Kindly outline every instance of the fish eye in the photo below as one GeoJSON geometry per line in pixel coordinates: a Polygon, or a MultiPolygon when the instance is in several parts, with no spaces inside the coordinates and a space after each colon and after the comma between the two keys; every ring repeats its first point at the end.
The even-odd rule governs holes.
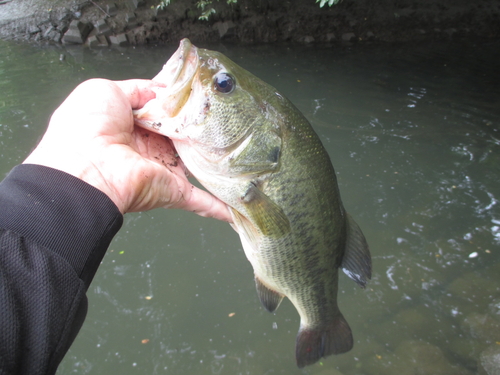
{"type": "Polygon", "coordinates": [[[227,73],[223,72],[216,74],[214,81],[215,89],[220,92],[225,94],[229,93],[233,90],[235,85],[235,81],[233,77],[227,73]]]}

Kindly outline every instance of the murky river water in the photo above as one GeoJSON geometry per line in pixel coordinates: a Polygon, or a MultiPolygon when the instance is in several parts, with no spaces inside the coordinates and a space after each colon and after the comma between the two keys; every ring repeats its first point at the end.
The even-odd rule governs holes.
{"type": "MultiPolygon", "coordinates": [[[[80,334],[61,365],[58,374],[371,374],[474,374],[494,367],[491,358],[500,353],[500,78],[500,45],[483,42],[392,47],[357,47],[353,48],[286,46],[241,47],[226,45],[209,46],[221,51],[289,97],[310,120],[323,141],[336,169],[344,204],[366,234],[373,257],[373,278],[365,291],[341,274],[339,306],[353,329],[355,348],[347,354],[331,357],[301,371],[295,367],[294,345],[300,317],[286,299],[274,315],[262,309],[255,291],[251,266],[247,261],[236,233],[226,224],[184,212],[160,210],[126,215],[123,229],[117,234],[89,290],[89,313],[80,334]]],[[[177,46],[89,51],[77,48],[37,47],[0,42],[0,176],[4,176],[29,153],[43,133],[51,113],[78,83],[93,76],[113,79],[148,78],[156,74],[177,46]]]]}

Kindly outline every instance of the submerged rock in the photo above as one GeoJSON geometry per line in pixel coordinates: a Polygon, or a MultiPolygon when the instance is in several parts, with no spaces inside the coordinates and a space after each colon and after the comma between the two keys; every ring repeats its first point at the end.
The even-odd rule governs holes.
{"type": "Polygon", "coordinates": [[[376,356],[372,360],[372,374],[397,375],[425,375],[429,374],[436,375],[472,375],[472,373],[466,369],[450,363],[440,348],[429,343],[418,341],[403,341],[393,353],[389,354],[376,356]]]}
{"type": "Polygon", "coordinates": [[[453,280],[446,288],[447,293],[452,299],[456,300],[456,305],[461,306],[461,310],[466,314],[476,311],[485,311],[493,299],[500,297],[500,289],[497,283],[493,283],[482,275],[475,272],[468,272],[453,280]]]}
{"type": "Polygon", "coordinates": [[[490,375],[500,375],[500,344],[493,344],[488,348],[481,353],[480,358],[479,374],[481,375],[485,374],[490,375]]]}
{"type": "Polygon", "coordinates": [[[472,313],[466,317],[461,325],[462,330],[467,333],[471,337],[483,341],[487,343],[493,343],[500,340],[500,322],[486,314],[472,313]]]}

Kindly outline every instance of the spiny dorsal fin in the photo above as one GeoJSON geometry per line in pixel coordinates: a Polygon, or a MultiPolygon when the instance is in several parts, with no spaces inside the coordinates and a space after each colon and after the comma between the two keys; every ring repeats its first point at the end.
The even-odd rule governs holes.
{"type": "Polygon", "coordinates": [[[371,257],[368,245],[364,236],[360,228],[350,215],[346,213],[347,221],[347,237],[345,250],[341,266],[345,274],[353,280],[359,285],[364,288],[371,277],[371,267],[372,269],[371,257]]]}
{"type": "Polygon", "coordinates": [[[255,275],[255,280],[257,292],[260,300],[264,308],[271,313],[275,311],[279,306],[284,297],[284,295],[270,288],[263,284],[259,278],[255,275]]]}

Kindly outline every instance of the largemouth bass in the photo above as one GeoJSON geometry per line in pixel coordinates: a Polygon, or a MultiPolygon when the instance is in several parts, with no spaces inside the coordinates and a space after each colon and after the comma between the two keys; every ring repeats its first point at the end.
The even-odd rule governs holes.
{"type": "Polygon", "coordinates": [[[185,38],[177,50],[154,80],[167,85],[157,91],[157,96],[134,114],[136,124],[169,137],[187,168],[210,192],[228,205],[234,221],[233,226],[239,235],[246,255],[253,267],[258,295],[264,307],[271,312],[276,310],[286,295],[299,313],[301,321],[296,341],[296,361],[299,368],[315,363],[322,357],[349,351],[353,345],[351,329],[337,306],[338,272],[339,268],[363,288],[371,276],[371,257],[365,238],[357,224],[346,212],[341,201],[334,168],[321,142],[304,116],[280,93],[218,52],[196,48],[185,38]]]}

